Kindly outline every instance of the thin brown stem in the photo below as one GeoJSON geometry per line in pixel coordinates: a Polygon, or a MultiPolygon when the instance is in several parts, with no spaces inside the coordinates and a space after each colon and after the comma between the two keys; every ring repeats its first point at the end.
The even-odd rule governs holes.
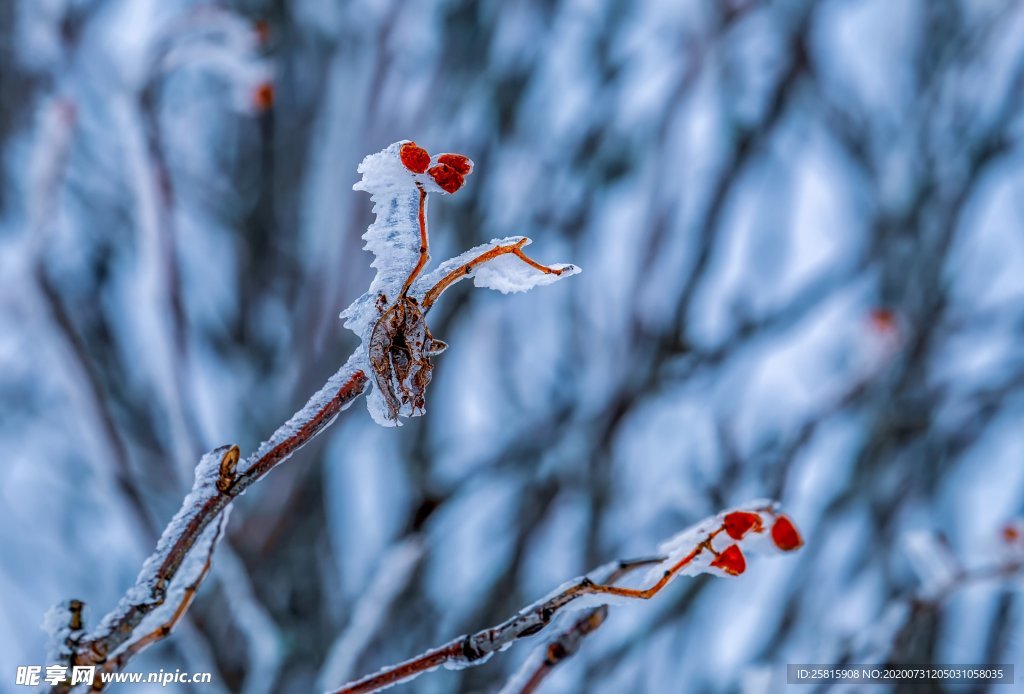
{"type": "Polygon", "coordinates": [[[545,266],[529,258],[521,249],[529,241],[525,238],[513,244],[496,246],[453,270],[446,275],[425,293],[422,303],[422,309],[425,313],[443,292],[450,286],[473,272],[476,267],[503,255],[513,254],[529,266],[545,274],[561,275],[564,270],[545,266]]]}
{"type": "MultiPolygon", "coordinates": [[[[456,663],[462,666],[471,666],[482,663],[491,655],[501,650],[512,642],[539,632],[548,625],[557,614],[576,599],[589,594],[606,594],[629,598],[648,599],[660,592],[669,581],[703,552],[712,550],[710,543],[724,528],[718,528],[710,533],[692,550],[664,573],[653,585],[646,589],[634,589],[594,582],[585,577],[563,591],[539,603],[525,609],[499,625],[456,639],[404,662],[381,670],[360,680],[345,685],[335,694],[366,694],[406,681],[446,663],[456,663]]],[[[604,580],[615,581],[624,575],[624,571],[660,563],[665,556],[619,563],[619,569],[604,580]]]]}
{"type": "MultiPolygon", "coordinates": [[[[199,588],[211,569],[214,552],[223,533],[227,517],[221,514],[219,526],[211,539],[204,564],[197,576],[185,589],[181,599],[169,619],[152,631],[132,643],[114,658],[104,664],[102,670],[108,673],[117,672],[123,669],[131,659],[152,645],[168,637],[188,610],[194,600],[199,588]]],[[[106,685],[98,675],[93,681],[92,691],[101,691],[106,685]]],[[[224,465],[222,465],[221,474],[218,484],[224,479],[224,465]]],[[[232,456],[225,456],[225,461],[231,460],[232,456]]],[[[237,463],[237,455],[233,459],[237,463]]]]}
{"type": "MultiPolygon", "coordinates": [[[[603,605],[586,612],[546,646],[543,660],[535,667],[520,689],[520,694],[532,694],[555,667],[571,657],[578,651],[586,637],[601,627],[607,618],[608,606],[603,605]]],[[[609,583],[616,581],[638,568],[648,565],[648,559],[634,562],[621,562],[618,569],[611,574],[605,581],[609,583]]]]}
{"type": "Polygon", "coordinates": [[[429,252],[429,241],[425,211],[427,194],[422,184],[416,183],[419,191],[418,216],[418,222],[420,237],[419,257],[416,265],[411,272],[404,285],[400,297],[406,296],[415,279],[419,276],[425,266],[429,261],[430,257],[429,252]]]}
{"type": "Polygon", "coordinates": [[[545,656],[542,662],[534,669],[532,674],[520,690],[520,694],[531,694],[536,691],[545,678],[551,673],[554,668],[577,652],[584,638],[597,629],[604,623],[608,612],[607,606],[601,606],[588,612],[547,646],[545,656]]]}
{"type": "Polygon", "coordinates": [[[760,533],[767,531],[762,513],[772,520],[772,542],[781,551],[791,551],[801,546],[802,540],[789,519],[779,514],[774,504],[753,509],[731,511],[720,516],[716,525],[706,530],[704,524],[682,536],[690,550],[665,569],[652,585],[641,589],[614,585],[625,573],[641,566],[668,562],[668,557],[619,562],[617,570],[601,578],[602,583],[597,583],[588,576],[576,580],[567,588],[526,608],[499,625],[458,638],[413,658],[343,686],[334,694],[365,694],[410,680],[441,665],[452,665],[460,668],[478,665],[521,638],[536,634],[545,628],[559,612],[579,598],[588,595],[609,595],[632,599],[646,600],[654,597],[676,576],[703,554],[715,555],[708,565],[735,576],[745,570],[745,560],[736,543],[719,552],[712,545],[712,541],[724,532],[738,542],[749,532],[760,533]]]}
{"type": "MultiPolygon", "coordinates": [[[[177,574],[185,558],[194,547],[204,531],[238,496],[304,445],[333,421],[334,417],[365,391],[368,381],[363,371],[355,369],[345,373],[347,366],[333,378],[340,378],[341,384],[330,397],[301,421],[291,421],[286,426],[289,433],[267,451],[252,457],[243,471],[236,472],[237,448],[232,448],[234,460],[222,460],[216,487],[217,493],[203,500],[170,543],[163,560],[154,573],[149,594],[134,603],[99,633],[82,640],[72,658],[72,665],[92,665],[104,663],[107,656],[132,639],[135,630],[145,617],[163,602],[164,592],[177,574]]],[[[225,458],[233,456],[230,450],[225,458]]]]}

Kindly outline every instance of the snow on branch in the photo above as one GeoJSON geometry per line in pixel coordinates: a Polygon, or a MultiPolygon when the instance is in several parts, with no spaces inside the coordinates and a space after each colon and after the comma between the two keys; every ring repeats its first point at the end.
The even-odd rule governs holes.
{"type": "Polygon", "coordinates": [[[531,240],[518,236],[491,240],[439,265],[432,273],[422,274],[430,260],[427,206],[429,193],[455,194],[473,170],[473,162],[463,155],[446,153],[433,156],[412,141],[400,141],[364,159],[357,169],[363,177],[353,188],[371,193],[375,220],[364,235],[365,248],[376,256],[371,266],[378,271],[367,292],[341,313],[345,327],[355,332],[362,341],[363,366],[373,375],[373,387],[366,400],[373,420],[384,426],[398,426],[400,417],[420,416],[425,410],[425,392],[432,375],[432,358],[448,347],[432,335],[424,319],[432,306],[445,290],[462,279],[473,276],[476,286],[495,289],[504,293],[525,291],[581,272],[579,267],[569,264],[542,265],[526,255],[522,249],[531,240]]]}
{"type": "MultiPolygon", "coordinates": [[[[567,583],[500,624],[469,635],[461,636],[412,658],[350,683],[337,690],[334,694],[365,694],[406,682],[438,668],[461,669],[482,664],[520,639],[538,634],[563,612],[584,609],[592,610],[562,637],[577,648],[583,637],[600,626],[605,616],[596,612],[609,605],[653,598],[677,577],[708,573],[720,576],[736,576],[745,572],[747,554],[787,552],[798,549],[804,543],[796,527],[774,502],[757,501],[718,514],[686,529],[662,545],[658,558],[615,562],[567,583]],[[643,587],[616,584],[619,579],[644,566],[649,567],[643,587]]],[[[546,673],[528,675],[523,688],[537,677],[542,678],[546,673]]],[[[544,667],[554,667],[558,660],[544,667]]]]}
{"type": "MultiPolygon", "coordinates": [[[[233,500],[321,432],[372,384],[366,373],[374,375],[368,409],[376,422],[386,426],[398,425],[398,417],[423,414],[425,390],[432,370],[432,358],[447,346],[432,337],[424,319],[430,307],[445,289],[465,277],[475,276],[476,284],[505,292],[526,290],[578,273],[580,268],[565,264],[542,266],[521,251],[530,240],[523,237],[495,240],[444,263],[430,275],[420,276],[429,259],[426,213],[427,193],[452,194],[462,187],[473,163],[463,155],[443,154],[433,157],[412,142],[402,141],[366,158],[359,167],[363,179],[353,187],[371,192],[376,219],[363,237],[375,257],[376,276],[368,291],[342,314],[346,325],[360,336],[362,344],[310,400],[243,462],[237,446],[223,446],[204,455],[196,467],[194,486],[160,537],[155,551],[146,561],[134,585],[93,631],[85,631],[80,600],[65,601],[50,611],[45,620],[54,662],[95,668],[93,689],[103,689],[99,674],[123,669],[132,657],[169,634],[188,609],[209,569],[233,500]]],[[[77,683],[66,681],[54,687],[54,691],[70,691],[77,683]]]]}
{"type": "MultiPolygon", "coordinates": [[[[576,619],[569,627],[564,629],[544,647],[536,649],[502,689],[501,694],[527,694],[536,690],[553,669],[576,653],[582,645],[585,638],[602,626],[608,616],[608,605],[603,605],[583,612],[583,616],[576,619]]],[[[603,581],[606,585],[616,582],[635,570],[643,567],[663,563],[665,556],[619,562],[618,568],[610,573],[603,581]]]]}

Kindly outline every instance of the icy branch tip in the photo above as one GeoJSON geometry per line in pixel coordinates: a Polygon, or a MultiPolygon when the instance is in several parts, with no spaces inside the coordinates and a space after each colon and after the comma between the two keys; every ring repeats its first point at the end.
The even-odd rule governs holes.
{"type": "Polygon", "coordinates": [[[366,241],[365,249],[372,252],[377,273],[368,290],[340,314],[345,326],[361,337],[360,360],[374,378],[366,401],[373,420],[384,426],[398,426],[402,417],[420,416],[425,410],[425,394],[432,377],[433,359],[447,348],[447,344],[432,335],[425,318],[437,299],[452,285],[471,277],[475,285],[504,293],[521,292],[580,273],[580,267],[566,263],[546,265],[534,260],[522,250],[531,240],[522,236],[497,239],[464,252],[427,271],[431,259],[427,215],[427,201],[429,192],[453,193],[460,189],[473,169],[473,161],[462,155],[449,153],[432,156],[413,141],[401,141],[365,158],[357,169],[363,176],[353,188],[371,193],[375,218],[362,238],[366,241]]]}
{"type": "Polygon", "coordinates": [[[464,185],[465,179],[473,170],[473,161],[461,154],[445,153],[432,156],[423,148],[409,140],[403,140],[392,144],[380,152],[366,156],[356,169],[363,177],[352,188],[365,191],[372,194],[394,188],[413,190],[418,187],[428,193],[454,194],[464,185]]]}

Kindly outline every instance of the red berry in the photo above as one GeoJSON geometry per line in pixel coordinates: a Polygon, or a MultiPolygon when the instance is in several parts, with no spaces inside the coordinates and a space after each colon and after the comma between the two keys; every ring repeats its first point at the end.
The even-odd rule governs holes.
{"type": "Polygon", "coordinates": [[[444,190],[449,193],[453,193],[460,189],[464,182],[464,177],[456,170],[445,164],[439,164],[430,168],[428,172],[437,184],[444,190]]]}
{"type": "Polygon", "coordinates": [[[260,84],[255,88],[252,97],[254,106],[260,111],[264,111],[268,110],[273,106],[275,99],[275,90],[272,82],[267,81],[260,84]]]}
{"type": "Polygon", "coordinates": [[[775,545],[780,549],[784,551],[791,551],[796,549],[803,545],[803,540],[795,526],[787,516],[781,515],[776,520],[772,527],[771,532],[772,539],[775,545]]]}
{"type": "Polygon", "coordinates": [[[891,334],[895,332],[897,328],[897,318],[895,313],[890,309],[878,307],[871,310],[869,318],[872,327],[878,334],[891,334]]]}
{"type": "Polygon", "coordinates": [[[438,157],[439,162],[448,166],[464,176],[472,172],[472,162],[465,156],[457,154],[443,154],[438,157]]]}
{"type": "Polygon", "coordinates": [[[1010,523],[1010,524],[1005,525],[1002,531],[1003,539],[1008,543],[1014,543],[1021,539],[1021,530],[1014,524],[1010,523]]]}
{"type": "Polygon", "coordinates": [[[711,563],[712,567],[718,568],[731,575],[737,575],[741,574],[745,571],[746,565],[744,556],[738,545],[733,544],[717,555],[711,563]]]}
{"type": "Polygon", "coordinates": [[[730,513],[725,516],[723,525],[728,535],[732,538],[738,540],[742,539],[748,531],[761,532],[763,529],[761,517],[757,513],[741,511],[736,511],[730,513]]]}
{"type": "Polygon", "coordinates": [[[413,142],[407,142],[400,147],[400,158],[404,166],[409,170],[415,173],[424,173],[427,169],[430,163],[430,157],[427,151],[417,145],[413,142]]]}
{"type": "Polygon", "coordinates": [[[270,29],[269,24],[266,20],[261,19],[254,22],[253,29],[257,40],[261,45],[268,41],[270,34],[270,29]]]}

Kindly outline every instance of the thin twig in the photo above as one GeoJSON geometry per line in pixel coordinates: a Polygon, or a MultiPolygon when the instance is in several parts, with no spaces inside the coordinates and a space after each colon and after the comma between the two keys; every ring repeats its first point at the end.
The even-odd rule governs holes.
{"type": "Polygon", "coordinates": [[[549,625],[556,615],[580,598],[589,595],[604,595],[621,598],[645,600],[653,598],[683,571],[702,566],[696,560],[712,555],[709,565],[734,575],[744,572],[745,561],[737,543],[719,551],[712,544],[714,539],[724,534],[738,542],[749,532],[761,536],[766,530],[761,513],[776,519],[774,527],[784,527],[793,534],[778,538],[772,530],[772,541],[778,549],[789,551],[799,547],[803,542],[789,520],[779,515],[774,504],[741,511],[724,512],[715,519],[703,522],[685,531],[670,543],[674,549],[667,557],[617,562],[618,569],[606,576],[603,568],[574,581],[569,586],[523,609],[499,625],[457,638],[406,661],[385,668],[336,690],[335,694],[366,694],[407,681],[441,666],[458,669],[480,665],[519,639],[536,634],[549,625]],[[663,562],[668,565],[655,582],[647,588],[635,588],[613,585],[623,574],[624,570],[663,562]],[[599,575],[603,583],[596,583],[590,575],[599,575]]]}
{"type": "MultiPolygon", "coordinates": [[[[517,691],[521,694],[532,694],[552,671],[557,666],[578,652],[584,639],[599,628],[606,621],[609,606],[603,605],[587,611],[554,639],[545,646],[543,658],[537,664],[531,659],[525,664],[526,670],[517,674],[503,691],[508,692],[517,691]],[[522,685],[517,684],[522,681],[522,685]]],[[[660,561],[661,557],[627,562],[620,562],[619,566],[605,581],[610,583],[619,580],[636,569],[660,561]]]]}
{"type": "Polygon", "coordinates": [[[363,371],[353,367],[354,360],[349,360],[308,403],[306,407],[284,425],[248,459],[241,471],[237,470],[237,447],[234,456],[225,456],[220,468],[216,488],[217,493],[202,500],[198,508],[192,509],[188,520],[168,543],[160,563],[153,572],[147,593],[142,599],[133,599],[128,607],[107,622],[99,633],[90,634],[79,643],[72,658],[72,665],[92,665],[104,663],[109,655],[131,640],[137,627],[147,615],[162,604],[165,591],[177,574],[187,556],[211,522],[223,513],[234,499],[308,442],[327,426],[366,389],[367,379],[363,371]]]}
{"type": "MultiPolygon", "coordinates": [[[[211,539],[204,564],[198,575],[185,589],[181,600],[168,620],[164,622],[155,629],[132,643],[115,657],[107,661],[102,668],[105,672],[116,672],[122,670],[129,660],[160,640],[167,638],[193,602],[200,586],[210,571],[214,552],[225,528],[227,516],[221,515],[221,520],[214,535],[211,539]]],[[[94,680],[93,689],[99,692],[103,687],[102,680],[97,676],[94,680]]]]}

